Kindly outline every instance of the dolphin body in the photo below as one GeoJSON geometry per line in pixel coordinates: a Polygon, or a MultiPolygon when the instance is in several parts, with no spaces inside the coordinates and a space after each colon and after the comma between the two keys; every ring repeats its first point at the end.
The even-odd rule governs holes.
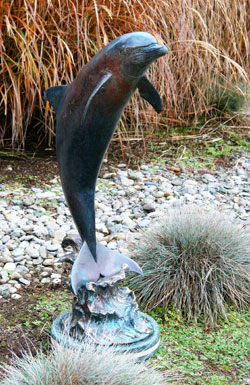
{"type": "Polygon", "coordinates": [[[119,119],[124,109],[134,92],[138,87],[141,96],[151,104],[158,113],[161,111],[161,100],[159,94],[143,74],[153,61],[167,53],[167,47],[158,44],[155,38],[151,34],[144,32],[135,32],[126,34],[114,40],[95,55],[84,67],[71,84],[52,87],[45,91],[44,96],[52,105],[56,114],[56,145],[60,176],[64,193],[75,224],[84,243],[73,265],[71,275],[71,283],[74,293],[77,294],[79,288],[89,281],[95,281],[101,276],[111,276],[121,270],[122,264],[127,264],[130,270],[142,274],[140,267],[131,259],[107,248],[96,242],[95,227],[95,213],[94,202],[96,182],[102,161],[119,119]]]}

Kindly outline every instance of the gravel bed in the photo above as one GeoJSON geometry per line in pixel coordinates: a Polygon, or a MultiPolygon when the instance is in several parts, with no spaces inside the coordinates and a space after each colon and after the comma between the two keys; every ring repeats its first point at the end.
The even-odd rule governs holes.
{"type": "MultiPolygon", "coordinates": [[[[228,213],[233,220],[243,221],[245,226],[250,228],[250,157],[247,153],[235,160],[235,165],[230,169],[219,169],[213,172],[206,170],[202,172],[183,170],[179,173],[170,170],[166,167],[149,164],[142,165],[138,171],[127,168],[126,164],[120,164],[116,167],[104,167],[103,177],[98,179],[96,194],[96,220],[97,240],[112,249],[116,249],[129,256],[128,244],[138,238],[140,233],[146,229],[152,224],[167,216],[170,207],[180,207],[184,205],[195,205],[208,209],[214,209],[228,213]]],[[[11,298],[17,300],[22,297],[17,291],[23,286],[31,285],[35,282],[50,285],[58,285],[62,283],[63,266],[59,260],[65,255],[61,247],[61,242],[65,235],[76,233],[75,227],[65,201],[59,179],[55,178],[41,188],[33,187],[29,189],[8,184],[0,184],[0,297],[11,298]]]]}

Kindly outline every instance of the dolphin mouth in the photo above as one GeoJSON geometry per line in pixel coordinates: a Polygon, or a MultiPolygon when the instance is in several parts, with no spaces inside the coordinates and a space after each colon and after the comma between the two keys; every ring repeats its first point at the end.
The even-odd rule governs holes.
{"type": "Polygon", "coordinates": [[[129,48],[123,50],[124,53],[129,55],[131,58],[134,64],[138,63],[142,67],[146,65],[147,66],[153,62],[155,60],[167,54],[168,53],[168,49],[166,46],[157,44],[158,43],[150,43],[152,44],[137,47],[129,48]]]}
{"type": "Polygon", "coordinates": [[[146,46],[140,47],[142,51],[150,57],[150,59],[156,59],[165,55],[168,53],[168,49],[166,46],[157,44],[158,43],[153,43],[151,44],[146,46]]]}

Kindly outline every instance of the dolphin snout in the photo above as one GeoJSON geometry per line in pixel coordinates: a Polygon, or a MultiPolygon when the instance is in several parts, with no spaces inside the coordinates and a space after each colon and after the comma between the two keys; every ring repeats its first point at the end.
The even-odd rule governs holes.
{"type": "Polygon", "coordinates": [[[168,53],[168,49],[166,46],[157,44],[158,43],[154,43],[144,47],[143,49],[144,53],[146,53],[151,57],[155,59],[156,59],[165,55],[168,53]]]}

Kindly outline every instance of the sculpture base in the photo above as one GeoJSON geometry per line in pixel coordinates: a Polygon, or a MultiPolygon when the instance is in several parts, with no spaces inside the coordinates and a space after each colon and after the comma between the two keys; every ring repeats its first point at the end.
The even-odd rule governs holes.
{"type": "Polygon", "coordinates": [[[56,318],[52,326],[51,334],[53,339],[59,343],[62,343],[68,347],[84,347],[85,341],[90,341],[97,346],[111,346],[119,353],[133,353],[136,359],[146,359],[153,355],[158,348],[160,339],[160,332],[159,327],[153,318],[139,311],[134,294],[128,287],[120,287],[119,283],[126,277],[127,266],[123,265],[121,271],[117,274],[110,277],[104,277],[95,282],[88,282],[78,290],[77,296],[74,297],[71,311],[66,312],[56,318]]]}
{"type": "MultiPolygon", "coordinates": [[[[143,318],[145,318],[152,328],[151,334],[148,336],[134,342],[127,344],[119,343],[117,342],[114,346],[117,353],[126,353],[133,354],[136,360],[145,360],[151,357],[158,349],[160,341],[160,333],[159,326],[153,318],[146,314],[140,313],[143,318]]],[[[84,336],[80,339],[70,335],[68,330],[67,330],[62,327],[72,315],[72,311],[67,311],[59,316],[55,319],[52,325],[51,331],[52,343],[58,343],[63,344],[69,348],[74,348],[81,349],[81,346],[84,347],[84,336]]]]}

